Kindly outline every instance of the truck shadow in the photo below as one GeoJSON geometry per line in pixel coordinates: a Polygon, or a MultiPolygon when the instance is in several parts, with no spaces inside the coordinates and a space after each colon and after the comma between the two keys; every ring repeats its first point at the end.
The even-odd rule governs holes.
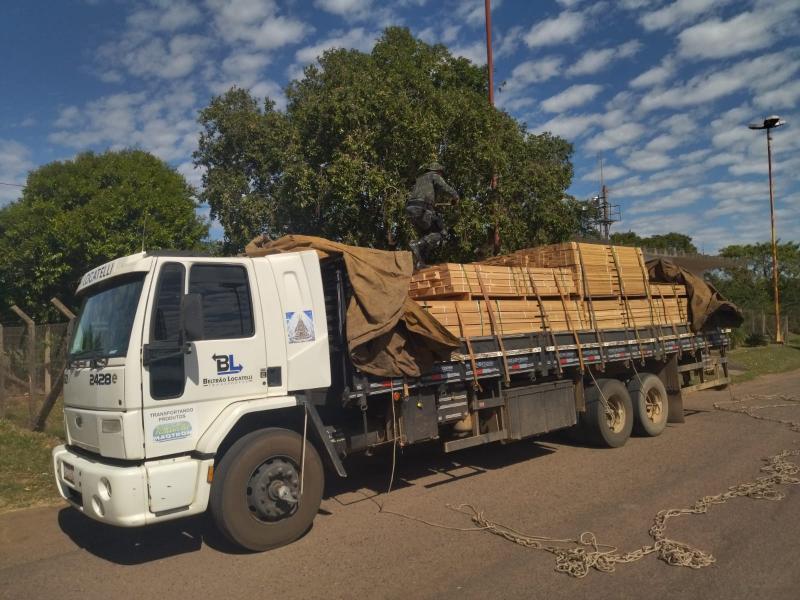
{"type": "Polygon", "coordinates": [[[118,528],[94,521],[69,506],[58,513],[58,524],[62,531],[79,547],[100,558],[119,565],[137,565],[200,550],[204,544],[218,551],[229,554],[244,554],[248,552],[231,544],[217,531],[209,514],[203,514],[141,528],[118,528]]]}
{"type": "MultiPolygon", "coordinates": [[[[67,507],[58,512],[58,526],[77,546],[102,559],[120,565],[138,565],[170,557],[199,551],[205,546],[225,554],[248,554],[248,552],[230,543],[216,528],[211,517],[208,513],[139,528],[128,529],[109,526],[92,520],[73,508],[67,507]]],[[[463,450],[453,454],[443,454],[439,445],[434,443],[398,449],[393,490],[415,486],[427,489],[454,483],[520,462],[547,455],[555,451],[544,439],[536,442],[524,441],[506,445],[496,444],[463,450]]],[[[345,506],[361,502],[372,501],[387,490],[392,464],[392,446],[387,446],[371,456],[358,455],[345,462],[349,477],[342,479],[328,472],[324,497],[345,506]]],[[[321,508],[317,518],[326,518],[332,514],[321,508]]]]}
{"type": "MultiPolygon", "coordinates": [[[[439,444],[435,442],[396,449],[395,475],[392,486],[393,490],[419,486],[428,489],[455,483],[490,471],[549,454],[556,451],[541,440],[527,440],[504,445],[492,444],[463,450],[450,454],[444,454],[439,444]]],[[[391,477],[393,448],[390,444],[375,451],[373,456],[359,455],[347,459],[345,466],[348,472],[348,478],[328,478],[324,497],[345,506],[371,500],[387,491],[391,477]]]]}

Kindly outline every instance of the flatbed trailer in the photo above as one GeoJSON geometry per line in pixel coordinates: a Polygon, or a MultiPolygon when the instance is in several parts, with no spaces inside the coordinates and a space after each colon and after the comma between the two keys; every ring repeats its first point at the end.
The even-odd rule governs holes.
{"type": "Polygon", "coordinates": [[[52,450],[58,492],[75,508],[91,518],[115,526],[136,527],[209,511],[221,531],[232,541],[251,550],[266,550],[298,539],[312,524],[324,491],[326,464],[340,476],[347,476],[347,456],[382,446],[438,442],[446,453],[492,442],[510,442],[566,428],[593,445],[621,447],[633,432],[651,436],[661,434],[668,420],[683,421],[682,391],[728,384],[726,330],[691,331],[686,324],[609,330],[540,331],[523,334],[466,338],[414,377],[375,377],[354,366],[348,345],[347,311],[353,294],[342,258],[320,259],[318,252],[304,250],[269,256],[216,258],[169,252],[142,253],[114,260],[86,273],[77,291],[84,301],[74,329],[64,380],[64,412],[67,443],[52,450]]]}
{"type": "MultiPolygon", "coordinates": [[[[496,441],[511,441],[577,425],[586,410],[587,402],[603,401],[598,382],[611,379],[629,385],[650,374],[660,379],[666,394],[659,399],[665,420],[683,422],[683,392],[729,385],[727,353],[729,330],[717,329],[694,333],[687,324],[648,326],[643,328],[582,330],[474,337],[463,341],[448,361],[438,362],[418,378],[383,378],[365,375],[353,368],[345,351],[346,307],[349,298],[347,278],[341,261],[332,261],[323,267],[323,280],[326,296],[332,373],[339,375],[324,396],[309,395],[309,406],[319,406],[319,423],[324,425],[331,461],[341,476],[346,472],[338,458],[395,440],[403,445],[441,439],[445,453],[496,441]],[[361,419],[342,419],[342,408],[356,408],[361,419]],[[397,404],[390,411],[390,398],[397,404]],[[463,425],[454,432],[453,423],[463,425]],[[470,428],[464,432],[465,419],[470,428]]],[[[644,417],[635,413],[622,416],[630,421],[644,417]]],[[[621,445],[625,441],[616,436],[613,445],[621,445]]],[[[605,446],[609,442],[590,435],[605,446]]]]}

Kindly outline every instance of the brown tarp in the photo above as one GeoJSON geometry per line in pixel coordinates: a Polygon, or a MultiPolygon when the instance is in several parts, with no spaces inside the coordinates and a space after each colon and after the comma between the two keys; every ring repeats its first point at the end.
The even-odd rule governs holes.
{"type": "Polygon", "coordinates": [[[653,282],[682,284],[686,286],[689,308],[689,317],[692,331],[699,332],[706,326],[713,327],[739,327],[743,321],[743,315],[736,305],[726,299],[710,284],[696,275],[668,260],[662,259],[653,259],[646,263],[649,279],[653,282]]]}
{"type": "Polygon", "coordinates": [[[452,351],[460,346],[460,342],[407,295],[413,268],[412,258],[410,252],[393,252],[350,246],[311,236],[289,235],[273,241],[262,237],[256,238],[246,246],[245,255],[253,257],[311,249],[316,250],[321,259],[342,255],[353,290],[347,309],[347,331],[348,347],[353,364],[366,374],[386,377],[417,377],[431,368],[434,362],[448,359],[452,351]]]}

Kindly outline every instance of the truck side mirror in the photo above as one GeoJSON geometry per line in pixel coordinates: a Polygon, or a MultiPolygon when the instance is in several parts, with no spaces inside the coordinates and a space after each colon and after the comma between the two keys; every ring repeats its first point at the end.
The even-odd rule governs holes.
{"type": "Polygon", "coordinates": [[[202,295],[198,293],[190,293],[183,296],[182,309],[181,313],[182,319],[182,327],[185,341],[190,342],[204,339],[204,321],[202,295]]]}

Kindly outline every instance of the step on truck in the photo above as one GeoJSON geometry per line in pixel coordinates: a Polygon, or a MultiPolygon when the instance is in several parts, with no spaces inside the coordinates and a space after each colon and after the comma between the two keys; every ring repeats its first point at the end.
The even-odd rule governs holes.
{"type": "Polygon", "coordinates": [[[687,325],[598,331],[546,332],[472,338],[417,377],[376,377],[354,367],[347,339],[347,304],[353,292],[342,257],[322,260],[314,250],[257,257],[213,258],[166,252],[145,252],[115,260],[86,273],[77,288],[82,304],[72,332],[64,381],[66,443],[52,450],[57,490],[72,506],[93,519],[113,526],[138,527],[210,511],[218,528],[236,544],[256,552],[292,542],[309,530],[321,503],[326,475],[346,477],[346,456],[389,444],[439,443],[445,453],[492,442],[508,442],[568,428],[596,446],[621,447],[632,433],[659,436],[668,421],[682,421],[682,391],[727,384],[726,329],[692,332],[687,325]]]}

